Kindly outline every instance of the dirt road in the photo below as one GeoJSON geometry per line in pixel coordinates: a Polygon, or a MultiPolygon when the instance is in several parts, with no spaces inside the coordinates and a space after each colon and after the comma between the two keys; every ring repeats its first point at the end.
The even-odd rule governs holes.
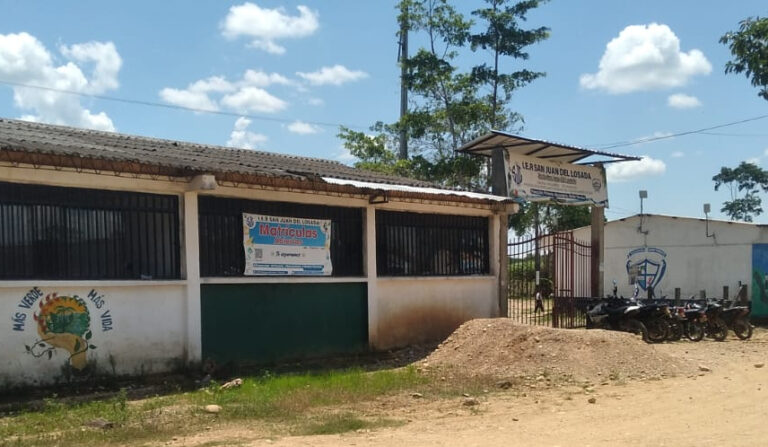
{"type": "Polygon", "coordinates": [[[703,367],[696,374],[659,380],[624,381],[607,379],[586,389],[575,386],[542,390],[535,389],[525,392],[494,392],[477,396],[480,405],[466,407],[461,399],[419,399],[398,408],[382,404],[377,412],[374,405],[367,410],[368,416],[388,417],[407,421],[403,426],[366,432],[337,435],[267,439],[250,439],[247,433],[235,429],[214,432],[186,440],[193,444],[213,441],[258,446],[380,446],[403,445],[426,446],[607,446],[625,445],[642,446],[703,446],[768,445],[768,364],[768,332],[760,331],[748,343],[731,338],[723,343],[705,341],[697,344],[686,342],[659,345],[658,349],[703,367]]]}

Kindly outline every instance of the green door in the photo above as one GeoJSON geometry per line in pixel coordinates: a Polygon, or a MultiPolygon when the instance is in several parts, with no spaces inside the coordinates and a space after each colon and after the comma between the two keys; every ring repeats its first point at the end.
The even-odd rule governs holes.
{"type": "Polygon", "coordinates": [[[278,284],[206,284],[201,286],[202,342],[203,358],[223,362],[231,361],[249,364],[266,364],[280,361],[324,356],[334,354],[358,353],[365,351],[368,345],[367,295],[365,283],[282,283],[278,284]]]}
{"type": "Polygon", "coordinates": [[[751,314],[753,318],[764,319],[768,316],[768,244],[753,244],[752,249],[752,297],[751,295],[752,310],[751,314]]]}

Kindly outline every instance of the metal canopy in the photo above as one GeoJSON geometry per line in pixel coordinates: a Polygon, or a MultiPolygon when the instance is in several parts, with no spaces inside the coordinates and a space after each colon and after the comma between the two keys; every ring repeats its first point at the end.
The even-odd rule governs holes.
{"type": "Polygon", "coordinates": [[[501,131],[494,130],[489,133],[474,140],[460,147],[457,151],[470,154],[490,157],[494,148],[503,148],[520,155],[525,155],[538,158],[570,163],[588,164],[597,163],[607,163],[636,160],[640,160],[640,157],[611,153],[565,145],[542,140],[528,138],[501,131]]]}

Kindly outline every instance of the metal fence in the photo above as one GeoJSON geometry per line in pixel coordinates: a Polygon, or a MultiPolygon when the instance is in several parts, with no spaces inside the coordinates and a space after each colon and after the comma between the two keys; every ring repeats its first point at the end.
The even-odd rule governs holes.
{"type": "Polygon", "coordinates": [[[49,279],[53,280],[94,279],[180,279],[180,247],[179,202],[177,196],[36,185],[15,184],[0,182],[0,279],[49,279]]]}
{"type": "Polygon", "coordinates": [[[508,316],[519,323],[560,327],[577,327],[585,324],[582,308],[583,297],[591,294],[591,245],[584,241],[576,240],[572,232],[562,232],[536,237],[518,238],[509,243],[507,253],[509,259],[508,276],[508,316]]]}
{"type": "Polygon", "coordinates": [[[487,217],[475,217],[387,211],[376,211],[377,258],[377,273],[381,276],[436,276],[488,274],[490,270],[489,265],[489,226],[487,217]]]}
{"type": "Polygon", "coordinates": [[[243,248],[243,213],[250,213],[277,216],[331,220],[331,241],[330,252],[333,269],[332,276],[363,276],[363,208],[338,207],[280,202],[224,198],[201,195],[198,199],[199,209],[200,258],[201,276],[206,277],[222,277],[243,276],[245,260],[243,248]]]}

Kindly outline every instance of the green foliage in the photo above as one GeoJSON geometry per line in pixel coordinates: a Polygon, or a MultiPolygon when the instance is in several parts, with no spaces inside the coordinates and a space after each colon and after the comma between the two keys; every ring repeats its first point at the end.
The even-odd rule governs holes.
{"type": "Polygon", "coordinates": [[[750,17],[740,22],[739,31],[727,33],[720,38],[720,43],[728,45],[734,59],[726,63],[725,73],[744,73],[751,81],[752,85],[759,88],[759,95],[768,101],[768,18],[750,17]]]}
{"type": "Polygon", "coordinates": [[[449,0],[401,0],[398,6],[399,11],[398,22],[427,43],[402,62],[407,70],[406,82],[411,98],[408,114],[396,123],[386,124],[379,122],[371,127],[371,135],[342,128],[338,136],[350,153],[359,159],[355,167],[417,178],[445,186],[488,191],[484,161],[454,152],[462,145],[492,129],[512,130],[522,122],[522,116],[509,108],[513,92],[544,74],[525,70],[508,70],[504,64],[505,60],[528,59],[525,48],[548,37],[547,28],[527,30],[520,27],[528,12],[543,2],[538,0],[534,1],[485,0],[490,6],[472,11],[477,23],[461,14],[449,0]],[[399,145],[400,130],[406,130],[410,155],[409,160],[398,160],[395,150],[399,145]],[[474,51],[488,59],[464,70],[466,59],[474,51]]]}
{"type": "Polygon", "coordinates": [[[472,76],[477,84],[487,86],[490,92],[486,98],[491,105],[490,116],[488,120],[492,128],[505,128],[522,118],[516,113],[505,114],[504,111],[511,98],[514,91],[545,75],[543,72],[533,72],[525,69],[507,73],[501,70],[499,58],[505,56],[527,61],[529,55],[524,49],[549,37],[549,28],[543,27],[527,30],[519,28],[519,23],[526,20],[526,16],[529,11],[538,7],[543,1],[533,0],[514,2],[507,0],[485,0],[490,6],[476,10],[471,13],[480,19],[486,25],[486,29],[470,37],[472,51],[479,49],[488,50],[492,56],[492,64],[483,63],[472,68],[472,76]]]}
{"type": "Polygon", "coordinates": [[[539,230],[540,234],[544,234],[569,230],[586,226],[591,225],[591,212],[589,206],[578,206],[554,204],[541,204],[525,202],[521,204],[520,212],[509,216],[509,226],[519,235],[529,234],[535,232],[535,222],[537,212],[539,219],[539,230]]]}
{"type": "Polygon", "coordinates": [[[760,189],[768,192],[768,172],[753,163],[742,162],[737,168],[722,167],[720,172],[711,179],[715,182],[714,188],[717,192],[721,186],[725,186],[729,189],[731,200],[724,202],[721,211],[726,214],[733,220],[739,220],[752,223],[754,216],[760,215],[763,211],[761,205],[761,200],[758,194],[760,189]]]}

